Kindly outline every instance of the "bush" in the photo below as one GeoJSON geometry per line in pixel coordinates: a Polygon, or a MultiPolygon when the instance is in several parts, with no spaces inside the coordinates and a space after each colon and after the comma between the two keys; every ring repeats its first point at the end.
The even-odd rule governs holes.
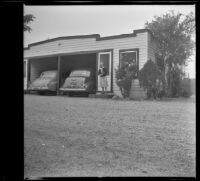
{"type": "Polygon", "coordinates": [[[177,97],[181,96],[181,83],[183,75],[182,69],[177,66],[173,66],[167,74],[168,82],[168,87],[167,92],[168,90],[168,96],[171,97],[177,97]]]}
{"type": "Polygon", "coordinates": [[[127,63],[128,62],[124,62],[118,67],[119,68],[115,70],[116,72],[116,80],[117,78],[116,82],[120,89],[121,93],[124,98],[129,97],[129,95],[131,87],[132,81],[136,76],[137,69],[136,65],[127,63]]]}
{"type": "Polygon", "coordinates": [[[140,82],[140,85],[144,87],[147,91],[147,98],[152,98],[162,97],[164,93],[165,92],[161,89],[160,88],[161,82],[159,70],[157,66],[152,60],[149,60],[145,63],[144,67],[140,70],[138,77],[140,82]]]}
{"type": "Polygon", "coordinates": [[[187,98],[191,96],[192,92],[191,93],[190,79],[188,78],[184,78],[181,82],[181,96],[183,97],[187,97],[187,98]]]}

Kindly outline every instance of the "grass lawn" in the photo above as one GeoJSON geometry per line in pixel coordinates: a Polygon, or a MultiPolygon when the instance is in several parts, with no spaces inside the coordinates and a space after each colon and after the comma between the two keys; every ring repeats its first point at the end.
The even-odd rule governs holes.
{"type": "Polygon", "coordinates": [[[131,101],[104,99],[73,97],[25,95],[24,100],[24,141],[25,177],[66,176],[174,176],[172,177],[188,176],[192,177],[196,176],[196,161],[195,147],[196,142],[195,135],[195,114],[196,110],[194,101],[187,100],[155,101],[131,101]]]}

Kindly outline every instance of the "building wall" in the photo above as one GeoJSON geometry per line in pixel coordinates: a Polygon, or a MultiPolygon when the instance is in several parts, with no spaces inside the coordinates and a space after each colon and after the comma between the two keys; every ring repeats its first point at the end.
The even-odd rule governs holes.
{"type": "Polygon", "coordinates": [[[120,96],[121,96],[120,90],[116,84],[115,73],[115,69],[118,67],[119,63],[119,50],[126,49],[130,49],[139,48],[139,69],[141,69],[147,60],[148,56],[150,55],[148,49],[148,32],[143,32],[145,33],[140,33],[136,35],[138,36],[117,39],[113,39],[97,41],[96,40],[95,38],[82,39],[58,40],[55,41],[29,47],[31,48],[29,49],[24,51],[24,54],[25,58],[35,57],[40,56],[44,56],[68,53],[72,53],[88,51],[96,51],[108,49],[113,49],[113,89],[114,93],[120,96]]]}
{"type": "Polygon", "coordinates": [[[156,45],[155,40],[154,42],[152,36],[149,32],[148,34],[148,47],[147,45],[148,49],[148,60],[151,59],[153,61],[155,61],[155,57],[156,45]]]}

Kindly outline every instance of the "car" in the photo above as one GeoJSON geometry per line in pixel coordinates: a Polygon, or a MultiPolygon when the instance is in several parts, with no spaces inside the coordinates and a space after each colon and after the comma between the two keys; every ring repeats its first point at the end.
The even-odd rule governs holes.
{"type": "Polygon", "coordinates": [[[38,93],[41,94],[48,92],[48,93],[52,92],[50,93],[56,93],[58,82],[58,71],[56,70],[47,70],[49,71],[45,71],[41,73],[40,77],[35,80],[29,85],[28,90],[29,92],[33,91],[38,93]]]}
{"type": "Polygon", "coordinates": [[[73,94],[82,93],[83,93],[87,95],[90,93],[95,93],[95,75],[93,70],[89,69],[75,69],[70,73],[69,77],[67,77],[63,85],[59,90],[60,92],[65,94],[65,93],[72,97],[73,94]]]}

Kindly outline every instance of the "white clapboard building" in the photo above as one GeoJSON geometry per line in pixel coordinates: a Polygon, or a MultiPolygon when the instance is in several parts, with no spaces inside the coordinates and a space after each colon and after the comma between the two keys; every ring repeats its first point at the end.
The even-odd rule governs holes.
{"type": "MultiPolygon", "coordinates": [[[[96,73],[99,67],[99,63],[101,60],[105,61],[107,66],[108,72],[108,91],[116,95],[121,96],[120,90],[116,83],[115,70],[118,66],[120,62],[120,58],[122,54],[128,54],[132,56],[134,60],[138,67],[138,71],[140,70],[148,59],[155,60],[154,52],[155,50],[155,44],[153,41],[152,35],[150,31],[146,29],[138,29],[140,30],[135,30],[130,34],[124,34],[106,37],[102,37],[98,34],[72,36],[60,37],[46,40],[30,44],[24,50],[24,89],[26,89],[30,82],[38,78],[41,73],[46,70],[58,70],[59,74],[59,83],[58,90],[62,85],[63,81],[62,76],[65,71],[70,71],[71,68],[87,67],[95,69],[96,73]]],[[[134,97],[134,92],[139,84],[137,80],[136,80],[132,87],[130,95],[134,97]]],[[[99,80],[99,76],[96,74],[96,89],[97,93],[101,91],[99,80]]]]}

